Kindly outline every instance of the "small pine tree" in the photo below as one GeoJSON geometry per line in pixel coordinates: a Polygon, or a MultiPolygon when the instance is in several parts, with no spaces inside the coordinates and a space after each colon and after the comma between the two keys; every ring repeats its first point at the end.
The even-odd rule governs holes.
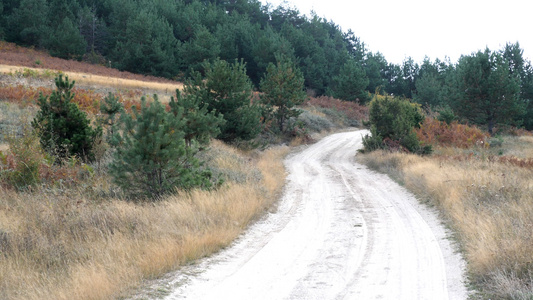
{"type": "Polygon", "coordinates": [[[49,153],[61,159],[76,155],[86,161],[94,159],[92,149],[94,140],[101,135],[102,131],[100,127],[94,128],[90,125],[90,122],[85,113],[78,108],[77,104],[72,102],[74,95],[72,91],[75,81],[70,82],[67,76],[64,81],[61,74],[55,80],[56,88],[49,97],[42,94],[39,95],[38,102],[40,109],[32,123],[33,128],[37,130],[42,147],[49,153]]]}
{"type": "Polygon", "coordinates": [[[184,92],[187,96],[191,95],[200,99],[200,107],[207,105],[208,112],[214,112],[216,116],[222,116],[225,121],[220,128],[221,132],[217,137],[227,142],[231,142],[237,140],[250,140],[256,137],[261,131],[261,108],[251,102],[252,96],[252,83],[247,75],[244,62],[240,61],[236,61],[232,64],[222,60],[217,60],[213,63],[205,62],[203,67],[206,71],[205,79],[198,71],[194,74],[193,79],[186,82],[184,92]]]}
{"type": "Polygon", "coordinates": [[[116,119],[117,115],[118,115],[124,111],[124,106],[119,100],[119,98],[111,93],[109,93],[104,99],[101,103],[100,108],[101,113],[105,115],[102,121],[104,125],[108,126],[108,141],[114,134],[114,128],[116,124],[116,119]]]}
{"type": "Polygon", "coordinates": [[[179,90],[176,90],[176,99],[172,96],[169,105],[173,114],[177,117],[182,116],[186,123],[184,128],[186,145],[190,146],[195,139],[200,145],[207,145],[210,141],[210,139],[220,134],[220,127],[224,125],[225,121],[222,115],[217,115],[215,110],[209,112],[207,103],[200,107],[200,98],[194,94],[183,96],[179,90]]]}
{"type": "Polygon", "coordinates": [[[265,76],[261,81],[261,90],[264,92],[261,98],[263,103],[268,107],[275,108],[270,110],[277,122],[279,130],[282,134],[285,129],[285,122],[292,117],[297,118],[300,112],[293,107],[304,102],[306,98],[306,94],[304,90],[304,78],[302,74],[292,61],[283,57],[277,57],[277,65],[270,63],[267,68],[267,72],[265,76]]]}
{"type": "Polygon", "coordinates": [[[134,109],[134,116],[127,114],[122,114],[121,121],[121,132],[115,134],[112,144],[116,147],[113,160],[110,166],[110,173],[113,177],[115,183],[123,189],[126,193],[135,198],[141,195],[156,198],[164,194],[171,192],[176,188],[186,190],[196,187],[210,188],[211,184],[210,180],[211,174],[208,170],[202,169],[200,161],[194,157],[197,152],[196,143],[192,142],[190,147],[186,145],[184,129],[186,125],[186,121],[182,115],[175,115],[165,111],[165,107],[159,102],[155,95],[156,100],[149,105],[142,99],[140,112],[134,109]]]}

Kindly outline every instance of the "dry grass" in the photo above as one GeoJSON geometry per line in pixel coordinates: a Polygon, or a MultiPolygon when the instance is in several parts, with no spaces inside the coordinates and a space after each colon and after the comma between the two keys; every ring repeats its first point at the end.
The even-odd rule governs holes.
{"type": "MultiPolygon", "coordinates": [[[[159,82],[136,79],[131,79],[116,77],[69,71],[61,71],[61,73],[69,77],[70,80],[76,80],[76,86],[80,86],[86,89],[107,87],[118,91],[125,90],[140,89],[146,94],[159,94],[162,100],[169,101],[171,96],[175,94],[176,89],[183,89],[183,84],[178,82],[159,82]]],[[[47,78],[51,76],[54,77],[57,71],[53,71],[42,69],[14,66],[0,65],[0,74],[21,74],[21,76],[32,76],[38,78],[40,77],[47,78]]]]}
{"type": "MultiPolygon", "coordinates": [[[[465,155],[463,149],[440,148],[434,157],[421,157],[407,154],[391,153],[380,151],[360,156],[360,160],[372,167],[393,175],[409,189],[436,206],[441,210],[457,233],[458,238],[463,249],[474,284],[478,284],[486,297],[493,298],[533,299],[533,168],[529,166],[520,167],[506,160],[497,160],[491,159],[490,149],[474,149],[475,155],[465,155]],[[463,153],[463,159],[457,159],[449,154],[457,155],[463,153]]],[[[506,137],[502,147],[506,148],[507,153],[522,153],[524,158],[532,158],[533,140],[529,137],[506,137]]]]}
{"type": "Polygon", "coordinates": [[[139,285],[143,280],[157,277],[193,260],[210,254],[226,246],[241,233],[244,228],[273,204],[284,183],[284,171],[282,160],[288,148],[273,148],[262,153],[245,154],[216,141],[210,151],[213,165],[218,165],[220,174],[229,178],[227,184],[216,191],[195,191],[189,194],[176,194],[154,204],[137,204],[121,200],[94,196],[106,193],[111,187],[106,175],[97,175],[83,183],[77,188],[42,189],[34,192],[16,192],[4,189],[0,190],[0,299],[111,299],[127,295],[130,289],[139,285]],[[229,179],[239,178],[238,182],[229,179]]]}

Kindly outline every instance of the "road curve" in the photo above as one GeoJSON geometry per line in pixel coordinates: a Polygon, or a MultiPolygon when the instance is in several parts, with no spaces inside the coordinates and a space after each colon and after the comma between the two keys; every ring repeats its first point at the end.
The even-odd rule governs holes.
{"type": "Polygon", "coordinates": [[[361,138],[367,131],[356,131],[331,135],[287,159],[288,180],[284,195],[276,211],[255,224],[231,247],[197,265],[185,268],[174,278],[172,285],[176,287],[166,299],[429,299],[467,299],[467,294],[464,282],[464,264],[458,254],[454,253],[444,229],[433,212],[418,203],[414,197],[386,176],[369,170],[355,161],[356,150],[361,146],[361,138]]]}

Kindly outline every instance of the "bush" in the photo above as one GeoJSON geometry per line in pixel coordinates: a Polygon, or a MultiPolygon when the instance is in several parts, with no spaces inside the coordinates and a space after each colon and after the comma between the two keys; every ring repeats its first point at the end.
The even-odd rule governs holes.
{"type": "Polygon", "coordinates": [[[317,98],[313,97],[306,104],[323,108],[334,109],[339,112],[345,114],[351,123],[358,124],[368,119],[368,108],[359,104],[355,102],[343,101],[335,98],[324,96],[322,96],[317,98]]]}
{"type": "Polygon", "coordinates": [[[92,160],[94,157],[92,151],[94,140],[101,135],[102,131],[99,127],[95,129],[90,126],[90,122],[85,113],[80,110],[76,104],[72,102],[74,95],[72,91],[75,81],[70,82],[67,76],[64,81],[61,74],[55,80],[56,88],[49,97],[40,93],[38,100],[40,110],[37,114],[32,123],[33,128],[35,128],[40,137],[40,142],[44,150],[53,155],[61,159],[65,159],[71,156],[77,156],[85,160],[92,160]]]}
{"type": "Polygon", "coordinates": [[[335,126],[328,120],[328,119],[318,115],[314,114],[311,113],[305,110],[300,114],[299,120],[303,123],[304,127],[311,131],[316,132],[320,132],[325,130],[329,130],[335,126]]]}
{"type": "Polygon", "coordinates": [[[140,112],[134,109],[134,117],[128,114],[123,114],[121,120],[122,133],[115,134],[112,144],[116,147],[112,163],[110,165],[110,173],[113,177],[115,183],[123,189],[126,193],[135,198],[142,195],[156,198],[173,191],[177,188],[187,190],[197,187],[211,188],[210,172],[201,168],[201,164],[195,157],[197,150],[195,140],[190,147],[186,145],[184,127],[186,123],[182,115],[175,115],[165,111],[165,107],[155,97],[155,101],[148,106],[143,97],[140,112]]]}
{"type": "Polygon", "coordinates": [[[2,175],[10,185],[20,190],[37,185],[40,181],[39,169],[44,159],[44,155],[39,144],[39,139],[30,128],[25,127],[23,130],[23,135],[20,137],[11,136],[7,138],[9,145],[9,150],[12,155],[5,155],[0,152],[0,165],[2,165],[2,175]]]}
{"type": "Polygon", "coordinates": [[[419,105],[412,103],[405,99],[389,97],[376,97],[370,102],[369,119],[371,126],[371,134],[373,138],[367,135],[363,141],[365,147],[365,151],[372,151],[378,148],[398,148],[398,150],[404,150],[417,153],[427,153],[432,151],[430,146],[422,147],[413,128],[419,128],[424,118],[419,105]]]}
{"type": "Polygon", "coordinates": [[[415,130],[419,140],[426,144],[430,144],[444,146],[448,146],[462,148],[468,148],[474,146],[487,146],[486,142],[489,137],[489,135],[478,128],[477,127],[460,124],[456,121],[449,123],[451,124],[428,117],[420,127],[415,130]]]}

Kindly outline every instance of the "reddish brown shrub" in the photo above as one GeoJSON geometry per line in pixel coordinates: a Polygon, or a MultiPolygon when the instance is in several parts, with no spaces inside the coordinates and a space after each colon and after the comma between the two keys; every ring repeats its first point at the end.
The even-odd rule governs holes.
{"type": "Polygon", "coordinates": [[[420,127],[421,128],[416,129],[416,133],[419,139],[422,143],[435,145],[456,147],[461,148],[468,148],[476,145],[485,147],[489,147],[486,141],[489,137],[489,134],[474,126],[465,125],[454,122],[450,124],[428,117],[420,127]]]}
{"type": "MultiPolygon", "coordinates": [[[[21,85],[15,86],[0,86],[0,100],[18,104],[24,106],[32,104],[36,104],[36,101],[40,93],[46,96],[50,95],[53,89],[42,87],[35,88],[21,85]]],[[[99,113],[100,105],[100,101],[106,96],[91,90],[75,88],[74,89],[75,96],[73,100],[84,111],[94,114],[99,113]]],[[[124,93],[118,93],[119,101],[123,103],[126,110],[131,111],[132,106],[140,103],[140,91],[128,91],[124,93]]]]}
{"type": "Polygon", "coordinates": [[[348,118],[352,119],[361,120],[368,120],[368,108],[356,102],[343,101],[332,97],[324,96],[319,97],[311,97],[307,104],[319,107],[325,108],[329,108],[334,109],[345,114],[348,118]]]}

